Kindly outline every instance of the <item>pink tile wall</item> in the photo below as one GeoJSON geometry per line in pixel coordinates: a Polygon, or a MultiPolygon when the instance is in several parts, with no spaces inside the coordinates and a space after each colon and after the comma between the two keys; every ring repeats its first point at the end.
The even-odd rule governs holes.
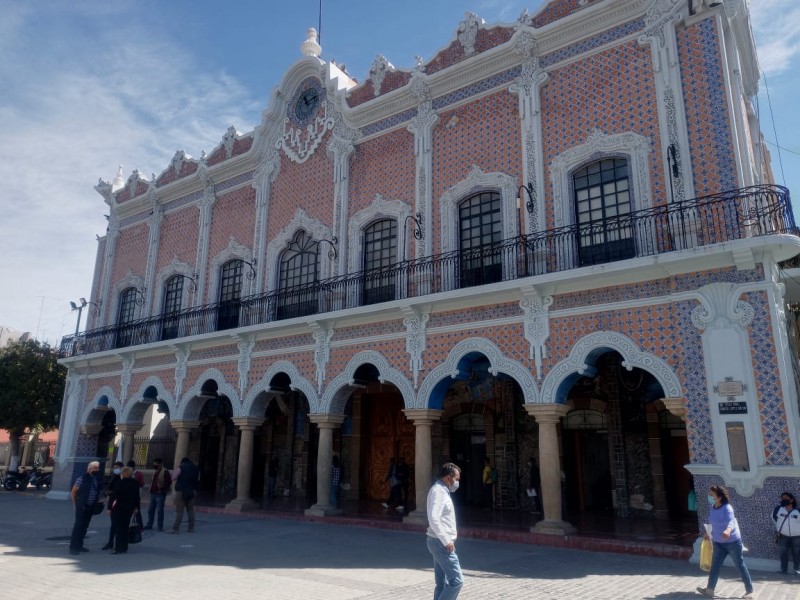
{"type": "Polygon", "coordinates": [[[156,267],[157,272],[163,270],[175,258],[192,266],[196,265],[197,245],[200,212],[196,206],[188,206],[178,211],[166,214],[161,224],[159,247],[159,254],[156,267]]]}
{"type": "Polygon", "coordinates": [[[579,4],[579,0],[553,0],[542,9],[537,12],[533,20],[533,26],[539,28],[565,17],[583,8],[579,4]]]}
{"type": "Polygon", "coordinates": [[[145,223],[140,223],[120,231],[116,244],[110,290],[113,290],[115,284],[126,277],[129,271],[135,276],[144,277],[147,265],[149,245],[149,226],[145,223]]]}

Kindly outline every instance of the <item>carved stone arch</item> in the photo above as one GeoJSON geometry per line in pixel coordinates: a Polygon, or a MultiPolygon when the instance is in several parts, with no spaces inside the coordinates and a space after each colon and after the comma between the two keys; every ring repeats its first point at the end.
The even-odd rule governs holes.
{"type": "Polygon", "coordinates": [[[246,416],[238,413],[237,409],[240,408],[239,396],[235,387],[226,381],[224,376],[220,370],[215,368],[209,368],[200,375],[196,380],[195,384],[183,395],[177,408],[180,409],[180,415],[176,409],[176,416],[172,417],[175,420],[188,420],[190,421],[199,420],[200,412],[206,400],[198,397],[201,392],[202,385],[208,380],[211,379],[217,383],[218,389],[218,393],[227,397],[230,401],[233,409],[233,417],[242,416],[246,416]]]}
{"type": "Polygon", "coordinates": [[[554,227],[560,227],[574,224],[573,188],[572,174],[578,169],[591,162],[605,158],[621,157],[629,161],[631,203],[634,211],[652,207],[652,196],[650,184],[648,155],[651,150],[652,143],[650,139],[633,132],[608,135],[595,128],[588,136],[586,142],[567,150],[553,159],[550,165],[550,169],[553,191],[553,212],[555,220],[554,227]]]}
{"type": "Polygon", "coordinates": [[[460,342],[453,347],[444,363],[432,369],[420,387],[415,408],[427,408],[432,394],[435,388],[448,377],[453,379],[459,374],[458,364],[466,355],[477,352],[483,354],[490,362],[489,372],[494,376],[501,372],[513,378],[521,388],[525,404],[535,404],[541,401],[534,377],[524,365],[515,360],[507,358],[493,342],[484,338],[470,338],[460,342]]]}
{"type": "MultiPolygon", "coordinates": [[[[406,202],[399,200],[389,200],[377,193],[375,198],[371,204],[351,217],[348,224],[348,272],[353,273],[361,270],[364,232],[367,226],[380,219],[395,219],[397,223],[398,237],[407,217],[411,215],[411,208],[406,202]]],[[[406,260],[407,240],[398,239],[398,261],[406,260]]]]}
{"type": "Polygon", "coordinates": [[[589,334],[576,343],[569,356],[558,363],[548,374],[543,381],[540,400],[545,403],[564,403],[566,391],[562,385],[577,376],[593,372],[596,359],[605,351],[616,351],[623,357],[622,366],[629,370],[639,368],[653,375],[661,387],[665,396],[669,398],[679,398],[684,396],[680,380],[668,363],[655,355],[641,351],[633,340],[621,333],[604,331],[589,334]]]}
{"type": "Polygon", "coordinates": [[[481,192],[498,192],[501,196],[501,202],[503,239],[509,239],[519,235],[519,212],[516,204],[518,185],[516,177],[497,172],[484,173],[479,166],[473,166],[467,178],[456,184],[446,191],[439,199],[439,207],[441,219],[441,252],[454,251],[458,249],[458,204],[469,197],[481,192]]]}
{"type": "MultiPolygon", "coordinates": [[[[231,260],[238,259],[248,262],[252,261],[253,254],[250,248],[237,242],[233,236],[229,240],[228,245],[224,250],[211,259],[209,264],[210,272],[209,292],[207,297],[214,303],[218,301],[219,286],[222,266],[231,260]]],[[[252,293],[252,280],[247,277],[243,277],[242,297],[252,293]]],[[[245,273],[249,267],[244,265],[245,273]]]]}
{"type": "Polygon", "coordinates": [[[391,367],[386,358],[378,352],[373,350],[367,350],[358,353],[351,358],[343,372],[331,381],[323,394],[318,412],[341,414],[344,410],[344,404],[349,395],[358,388],[353,385],[355,373],[359,367],[367,363],[375,366],[378,371],[380,383],[387,382],[392,383],[400,392],[403,398],[405,408],[413,408],[415,399],[415,393],[411,382],[399,371],[391,367]]]}
{"type": "Polygon", "coordinates": [[[297,368],[292,362],[281,360],[272,364],[256,384],[254,384],[246,396],[242,409],[244,415],[253,416],[259,416],[253,414],[254,404],[259,394],[269,390],[271,380],[279,373],[284,373],[290,377],[290,389],[301,392],[305,395],[309,405],[310,412],[317,412],[317,408],[319,403],[316,391],[314,385],[308,380],[302,376],[297,368]]]}
{"type": "MultiPolygon", "coordinates": [[[[172,261],[155,276],[155,290],[153,290],[153,314],[163,314],[163,304],[166,284],[174,275],[182,275],[189,279],[193,279],[194,268],[188,264],[177,259],[177,257],[173,257],[172,261]]],[[[183,293],[181,300],[181,309],[189,308],[191,305],[189,301],[190,296],[197,294],[197,290],[193,293],[183,293]]],[[[184,279],[184,289],[186,289],[187,282],[184,279]]]]}
{"type": "Polygon", "coordinates": [[[81,425],[92,423],[101,423],[104,413],[102,410],[97,410],[99,401],[105,396],[108,402],[104,405],[113,410],[118,418],[122,413],[122,405],[110,386],[103,386],[95,393],[91,402],[83,407],[79,423],[81,425]]]}
{"type": "MultiPolygon", "coordinates": [[[[278,264],[279,256],[289,245],[299,230],[305,230],[316,242],[322,239],[331,240],[331,230],[319,220],[308,215],[302,208],[298,208],[289,224],[278,233],[267,246],[266,260],[268,291],[273,291],[278,288],[280,270],[278,264]]],[[[324,279],[330,276],[330,262],[328,258],[328,250],[327,245],[320,249],[320,267],[319,278],[324,279]]]]}
{"type": "Polygon", "coordinates": [[[128,398],[123,414],[121,415],[120,422],[127,423],[142,423],[146,412],[151,405],[141,401],[147,388],[152,386],[156,388],[158,392],[158,399],[164,401],[169,410],[169,414],[172,415],[176,409],[176,405],[174,397],[167,386],[166,387],[159,376],[151,375],[140,385],[136,393],[128,398]]]}
{"type": "MultiPolygon", "coordinates": [[[[117,324],[120,302],[120,296],[122,292],[131,287],[140,290],[144,288],[144,280],[142,277],[135,275],[129,270],[126,277],[116,283],[112,289],[111,298],[111,306],[109,307],[108,320],[108,324],[117,324]]],[[[140,312],[143,310],[141,306],[137,304],[134,309],[134,320],[143,316],[140,312]]]]}

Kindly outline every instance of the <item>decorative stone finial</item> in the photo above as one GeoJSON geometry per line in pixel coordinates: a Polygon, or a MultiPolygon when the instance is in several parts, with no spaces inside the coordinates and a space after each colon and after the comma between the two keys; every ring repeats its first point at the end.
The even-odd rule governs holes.
{"type": "Polygon", "coordinates": [[[123,164],[119,164],[117,174],[111,183],[111,187],[112,193],[122,188],[125,184],[125,180],[123,176],[123,164]]]}
{"type": "Polygon", "coordinates": [[[300,48],[301,52],[304,56],[319,57],[321,53],[321,47],[317,41],[317,32],[315,28],[312,27],[307,30],[307,39],[301,44],[300,48]]]}

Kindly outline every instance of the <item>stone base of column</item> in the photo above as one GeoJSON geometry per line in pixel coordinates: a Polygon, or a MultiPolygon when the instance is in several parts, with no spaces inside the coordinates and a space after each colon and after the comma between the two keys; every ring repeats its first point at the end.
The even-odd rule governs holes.
{"type": "Polygon", "coordinates": [[[323,505],[315,504],[309,508],[304,511],[305,516],[331,516],[338,515],[342,514],[342,509],[335,507],[331,505],[323,505]]]}
{"type": "Polygon", "coordinates": [[[531,532],[534,533],[565,536],[575,532],[576,531],[574,526],[567,522],[559,520],[543,520],[538,522],[535,526],[531,528],[531,532]]]}
{"type": "Polygon", "coordinates": [[[70,500],[70,493],[66,491],[61,491],[51,490],[44,496],[50,500],[70,500]]]}
{"type": "Polygon", "coordinates": [[[226,505],[224,509],[227,512],[242,512],[259,508],[259,503],[251,499],[235,499],[226,505]]]}
{"type": "Polygon", "coordinates": [[[417,525],[422,525],[427,526],[428,522],[427,517],[427,513],[424,511],[418,511],[416,510],[411,512],[404,516],[403,521],[405,523],[417,525]]]}

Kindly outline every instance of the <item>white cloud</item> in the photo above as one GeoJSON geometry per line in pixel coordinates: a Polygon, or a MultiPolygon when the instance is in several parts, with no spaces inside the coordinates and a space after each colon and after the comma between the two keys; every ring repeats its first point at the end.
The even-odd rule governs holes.
{"type": "Polygon", "coordinates": [[[0,250],[0,281],[4,281],[4,292],[0,297],[0,324],[36,332],[51,342],[72,331],[75,316],[69,314],[68,301],[89,296],[96,251],[95,234],[104,234],[106,206],[92,187],[99,177],[111,180],[120,161],[126,164],[125,175],[137,167],[149,178],[151,172],[160,173],[178,148],[196,156],[215,147],[231,124],[244,131],[252,129],[260,107],[246,89],[229,75],[210,71],[160,33],[126,15],[121,25],[119,14],[80,13],[80,19],[99,19],[82,31],[71,28],[68,18],[60,27],[57,15],[41,33],[34,20],[42,15],[25,7],[4,5],[0,28],[0,85],[4,90],[0,98],[0,250]],[[41,43],[40,35],[48,35],[47,43],[41,43]],[[106,18],[117,24],[106,28],[106,18]]]}
{"type": "Polygon", "coordinates": [[[795,63],[800,52],[800,4],[795,0],[751,0],[749,5],[754,36],[758,47],[759,63],[762,70],[769,75],[776,74],[786,70],[795,63]]]}

